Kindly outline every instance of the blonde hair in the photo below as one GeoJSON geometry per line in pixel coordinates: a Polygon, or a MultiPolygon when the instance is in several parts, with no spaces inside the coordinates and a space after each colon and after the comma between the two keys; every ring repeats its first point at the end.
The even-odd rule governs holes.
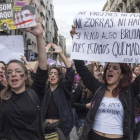
{"type": "MultiPolygon", "coordinates": [[[[12,94],[10,85],[6,85],[8,86],[2,90],[0,94],[1,99],[7,100],[10,99],[12,94]]],[[[25,73],[26,74],[24,75],[28,75],[28,72],[27,68],[25,66],[21,61],[17,60],[12,60],[7,64],[6,68],[6,72],[7,70],[8,65],[12,63],[16,63],[20,65],[23,69],[25,73]]],[[[28,87],[32,84],[32,80],[29,78],[28,77],[28,76],[27,77],[27,79],[25,81],[25,86],[28,87]]]]}

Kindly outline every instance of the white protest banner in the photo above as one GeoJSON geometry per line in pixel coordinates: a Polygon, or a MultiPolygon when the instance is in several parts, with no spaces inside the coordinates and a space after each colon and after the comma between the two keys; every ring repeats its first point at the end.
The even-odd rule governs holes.
{"type": "Polygon", "coordinates": [[[21,60],[20,57],[21,59],[21,55],[24,55],[24,45],[23,36],[19,35],[14,36],[14,35],[12,36],[0,36],[0,61],[5,61],[3,62],[8,63],[9,61],[14,59],[21,60]]]}
{"type": "Polygon", "coordinates": [[[97,12],[86,11],[84,12],[79,12],[76,16],[74,20],[74,26],[75,24],[77,34],[75,35],[74,36],[72,49],[71,58],[74,59],[93,61],[106,62],[110,62],[131,63],[140,63],[140,14],[136,13],[129,13],[97,12]]]}

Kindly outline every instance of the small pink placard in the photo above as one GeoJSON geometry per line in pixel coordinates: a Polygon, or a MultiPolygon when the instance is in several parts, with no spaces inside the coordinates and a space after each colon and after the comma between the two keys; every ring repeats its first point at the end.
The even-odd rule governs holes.
{"type": "Polygon", "coordinates": [[[25,6],[25,2],[20,1],[16,1],[14,5],[17,6],[25,7],[23,6],[25,6]]]}

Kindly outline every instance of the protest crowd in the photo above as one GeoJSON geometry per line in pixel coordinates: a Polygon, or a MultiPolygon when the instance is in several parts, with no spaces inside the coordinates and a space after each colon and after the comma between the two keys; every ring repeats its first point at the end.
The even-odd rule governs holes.
{"type": "MultiPolygon", "coordinates": [[[[84,61],[85,57],[78,59],[73,59],[71,63],[64,54],[62,48],[57,44],[51,42],[46,44],[43,38],[43,26],[42,28],[43,17],[39,21],[35,21],[35,13],[32,0],[28,6],[20,1],[14,5],[14,17],[16,28],[13,25],[13,28],[17,29],[24,25],[23,32],[27,32],[35,36],[37,42],[38,60],[34,62],[34,67],[31,66],[31,62],[28,62],[25,56],[21,55],[20,61],[16,58],[12,58],[8,63],[7,61],[6,54],[1,54],[6,62],[0,59],[0,140],[70,140],[73,129],[74,127],[76,131],[76,136],[78,140],[138,140],[140,132],[140,65],[139,63],[132,65],[127,63],[123,63],[134,59],[130,57],[125,59],[121,62],[116,60],[122,55],[133,55],[133,53],[137,56],[135,60],[138,61],[139,53],[140,53],[138,44],[130,42],[120,43],[116,41],[117,39],[118,35],[115,31],[113,37],[108,39],[116,40],[112,44],[114,45],[112,50],[115,62],[111,59],[103,65],[92,61],[84,61]],[[57,65],[57,63],[51,64],[48,57],[49,54],[57,54],[62,60],[64,64],[63,66],[57,65]],[[18,4],[22,5],[22,8],[17,6],[18,4]],[[32,19],[27,19],[30,15],[32,19]],[[24,27],[29,27],[29,22],[31,29],[24,27]],[[30,6],[31,11],[27,10],[30,6]],[[22,23],[18,21],[22,19],[22,23]]],[[[84,46],[86,43],[73,42],[73,52],[82,52],[83,57],[85,52],[93,55],[97,53],[102,54],[107,54],[107,58],[110,54],[109,44],[100,44],[94,43],[88,44],[88,48],[86,52],[84,46]]],[[[109,16],[111,19],[101,20],[94,20],[93,18],[89,18],[84,27],[106,28],[114,28],[114,20],[111,16],[113,15],[106,13],[106,15],[101,14],[98,16],[109,16]],[[88,25],[91,19],[90,27],[88,25]]],[[[72,26],[70,33],[73,40],[75,39],[79,40],[81,35],[78,29],[82,27],[76,18],[76,24],[72,26]]],[[[95,37],[93,31],[88,39],[90,33],[84,33],[84,40],[94,40],[99,39],[99,34],[95,37]]],[[[10,30],[5,22],[0,28],[4,30],[10,30]]],[[[102,40],[106,39],[104,31],[103,33],[102,40]]],[[[136,39],[140,38],[138,30],[136,39]]],[[[7,8],[12,9],[11,4],[7,8]]],[[[124,35],[123,28],[121,33],[124,35]]],[[[117,25],[122,26],[122,23],[117,25]]],[[[3,15],[8,16],[3,13],[3,15]]],[[[90,13],[91,15],[95,13],[90,13]]],[[[115,17],[119,15],[116,14],[115,17]]]]}
{"type": "MultiPolygon", "coordinates": [[[[32,30],[24,29],[25,32],[29,32],[36,36],[38,48],[38,60],[34,68],[35,69],[27,68],[28,63],[25,56],[20,56],[24,63],[18,60],[12,60],[6,64],[2,61],[0,61],[0,95],[1,99],[0,118],[0,132],[1,140],[70,140],[70,133],[75,126],[78,138],[78,139],[85,140],[137,140],[140,132],[140,105],[139,107],[140,98],[139,94],[140,90],[140,64],[135,65],[135,67],[131,67],[127,64],[123,63],[107,63],[105,66],[94,63],[86,65],[85,61],[79,60],[75,60],[71,64],[64,55],[60,46],[52,43],[48,43],[45,48],[45,43],[42,36],[42,19],[32,30]],[[48,65],[46,55],[49,53],[58,53],[66,66],[48,65]],[[48,50],[53,47],[54,51],[52,52],[48,50]]],[[[72,37],[76,34],[74,25],[70,33],[72,37]]]]}

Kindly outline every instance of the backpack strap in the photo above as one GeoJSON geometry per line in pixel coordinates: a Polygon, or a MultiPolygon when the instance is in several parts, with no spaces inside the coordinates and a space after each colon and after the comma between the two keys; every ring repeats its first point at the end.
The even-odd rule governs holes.
{"type": "Polygon", "coordinates": [[[29,96],[33,102],[37,107],[38,108],[40,108],[40,101],[35,91],[30,88],[29,86],[26,90],[29,96]]]}
{"type": "Polygon", "coordinates": [[[91,101],[91,104],[95,99],[96,95],[98,92],[103,86],[102,84],[95,92],[95,93],[91,101]]]}

